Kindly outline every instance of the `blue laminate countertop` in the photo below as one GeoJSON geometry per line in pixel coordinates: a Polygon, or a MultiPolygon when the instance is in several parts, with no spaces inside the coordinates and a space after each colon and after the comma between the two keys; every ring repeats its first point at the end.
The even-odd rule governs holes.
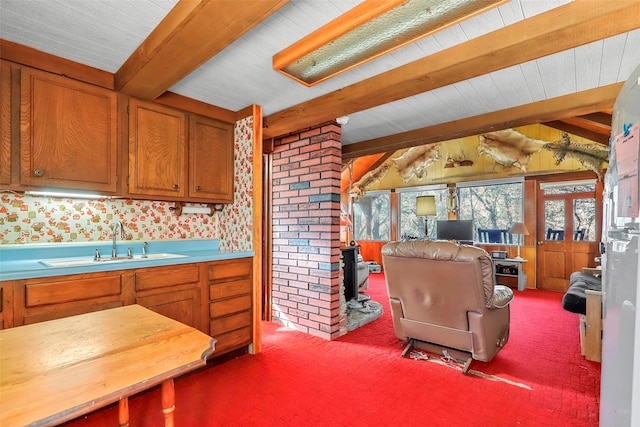
{"type": "MultiPolygon", "coordinates": [[[[100,250],[103,257],[111,255],[112,243],[108,241],[73,243],[6,245],[0,245],[0,281],[14,280],[76,274],[181,264],[249,257],[254,255],[254,251],[238,252],[223,252],[219,250],[219,241],[214,239],[198,240],[152,241],[148,242],[147,252],[151,255],[161,253],[170,253],[185,256],[177,258],[147,259],[130,262],[101,262],[93,264],[74,267],[48,267],[40,261],[61,258],[68,258],[85,257],[89,259],[93,258],[96,248],[100,250]]],[[[118,255],[125,255],[130,247],[134,255],[140,255],[142,251],[143,241],[118,241],[117,245],[118,255]]]]}

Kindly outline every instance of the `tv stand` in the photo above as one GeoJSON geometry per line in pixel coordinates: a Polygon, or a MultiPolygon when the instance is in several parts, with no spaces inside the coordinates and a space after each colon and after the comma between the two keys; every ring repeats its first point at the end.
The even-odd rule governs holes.
{"type": "Polygon", "coordinates": [[[498,277],[510,277],[517,278],[517,290],[522,291],[526,290],[527,276],[523,270],[523,263],[527,263],[527,259],[519,259],[509,258],[503,259],[493,258],[494,271],[496,278],[496,282],[498,277]]]}

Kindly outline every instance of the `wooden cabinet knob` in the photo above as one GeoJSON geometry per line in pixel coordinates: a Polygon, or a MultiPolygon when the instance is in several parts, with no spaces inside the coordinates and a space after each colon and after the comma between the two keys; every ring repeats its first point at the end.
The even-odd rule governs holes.
{"type": "Polygon", "coordinates": [[[177,189],[175,190],[179,189],[179,185],[177,184],[173,184],[173,189],[177,189]]]}
{"type": "Polygon", "coordinates": [[[197,185],[196,187],[195,185],[195,191],[199,191],[201,190],[201,186],[197,185]]]}
{"type": "Polygon", "coordinates": [[[34,172],[34,176],[37,177],[43,177],[45,175],[45,171],[41,169],[35,169],[34,172]]]}

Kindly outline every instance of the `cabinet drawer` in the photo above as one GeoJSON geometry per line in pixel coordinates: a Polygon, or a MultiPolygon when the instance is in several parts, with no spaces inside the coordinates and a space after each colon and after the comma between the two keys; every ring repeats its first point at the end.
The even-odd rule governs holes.
{"type": "Polygon", "coordinates": [[[232,350],[251,343],[251,327],[241,328],[224,334],[216,335],[210,334],[217,340],[215,348],[214,356],[218,355],[227,351],[232,350]]]}
{"type": "Polygon", "coordinates": [[[229,331],[251,326],[251,311],[245,311],[243,312],[224,317],[214,319],[210,323],[210,330],[209,335],[213,336],[225,333],[229,331]]]}
{"type": "Polygon", "coordinates": [[[210,285],[209,289],[210,299],[213,300],[231,297],[234,296],[246,294],[250,294],[252,290],[252,284],[250,278],[236,280],[210,285]]]}
{"type": "Polygon", "coordinates": [[[251,296],[249,295],[239,297],[210,303],[210,318],[213,318],[239,312],[242,311],[251,309],[251,296]]]}
{"type": "Polygon", "coordinates": [[[120,274],[116,276],[102,277],[92,277],[81,279],[66,280],[46,283],[31,284],[27,283],[25,290],[25,303],[26,307],[35,307],[45,305],[93,299],[108,296],[119,295],[121,292],[121,281],[120,274]]]}
{"type": "Polygon", "coordinates": [[[209,265],[209,281],[227,279],[237,277],[250,277],[252,272],[252,258],[241,258],[243,259],[238,259],[215,262],[209,265]]]}
{"type": "Polygon", "coordinates": [[[166,287],[175,286],[181,284],[195,283],[199,282],[199,267],[195,264],[188,264],[186,265],[178,265],[166,267],[158,267],[142,271],[136,272],[136,290],[141,291],[166,287]]]}

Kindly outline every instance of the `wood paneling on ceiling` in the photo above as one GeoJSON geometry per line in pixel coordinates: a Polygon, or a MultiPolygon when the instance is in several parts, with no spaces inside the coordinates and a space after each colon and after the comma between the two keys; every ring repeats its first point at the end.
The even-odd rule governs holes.
{"type": "Polygon", "coordinates": [[[512,0],[341,74],[311,88],[301,85],[272,69],[274,55],[362,3],[362,0],[330,0],[302,2],[275,0],[232,2],[221,0],[178,1],[174,0],[59,0],[50,3],[37,0],[2,0],[0,4],[0,58],[31,66],[171,105],[229,120],[251,105],[260,105],[265,113],[264,138],[271,138],[349,115],[351,121],[342,128],[344,160],[511,126],[542,122],[600,142],[606,138],[610,109],[621,84],[640,61],[640,1],[603,0],[512,0]],[[604,112],[604,122],[587,115],[604,112]]]}
{"type": "Polygon", "coordinates": [[[531,124],[547,122],[557,119],[581,115],[612,108],[614,101],[623,83],[616,83],[604,87],[551,99],[491,113],[481,115],[424,128],[343,146],[343,161],[361,156],[397,150],[414,146],[432,143],[481,134],[485,132],[499,130],[531,124]]]}
{"type": "Polygon", "coordinates": [[[639,24],[640,2],[597,2],[577,1],[493,32],[341,89],[300,104],[266,117],[264,137],[272,137],[285,133],[290,129],[300,129],[338,117],[387,103],[532,60],[637,28],[639,24]]]}
{"type": "Polygon", "coordinates": [[[115,78],[116,89],[124,93],[151,100],[156,98],[185,76],[225,48],[290,0],[264,0],[256,2],[244,2],[240,4],[223,0],[199,0],[201,1],[179,2],[136,50],[116,73],[115,78]]]}

